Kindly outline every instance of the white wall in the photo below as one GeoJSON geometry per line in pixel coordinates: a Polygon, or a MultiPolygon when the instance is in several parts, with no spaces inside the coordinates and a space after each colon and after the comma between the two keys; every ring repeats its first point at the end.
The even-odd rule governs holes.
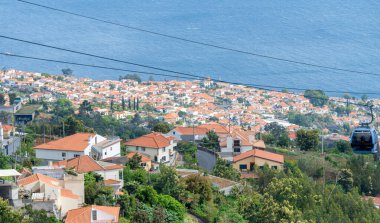
{"type": "Polygon", "coordinates": [[[61,215],[62,217],[66,215],[69,210],[80,208],[80,199],[75,199],[61,196],[60,198],[61,208],[61,215]]]}
{"type": "Polygon", "coordinates": [[[92,211],[91,212],[91,220],[95,222],[97,221],[101,222],[99,221],[109,221],[111,220],[116,221],[115,216],[112,215],[106,212],[100,210],[92,209],[93,210],[96,210],[97,214],[97,218],[95,221],[92,217],[93,217],[92,215],[92,211]]]}
{"type": "Polygon", "coordinates": [[[173,152],[174,150],[175,143],[173,143],[173,144],[167,147],[165,147],[165,151],[164,153],[164,148],[158,148],[160,149],[154,148],[146,148],[145,146],[145,152],[140,146],[138,150],[137,150],[135,146],[128,146],[127,149],[128,151],[133,152],[137,152],[148,155],[151,159],[153,161],[155,161],[155,156],[157,156],[157,162],[160,162],[164,156],[166,157],[166,161],[164,162],[168,162],[170,158],[169,153],[170,155],[170,151],[173,152]]]}
{"type": "Polygon", "coordinates": [[[120,156],[120,142],[118,142],[114,144],[107,147],[102,150],[102,159],[108,158],[109,157],[120,156]]]}
{"type": "Polygon", "coordinates": [[[36,153],[36,158],[50,160],[65,160],[69,159],[74,158],[74,155],[89,155],[84,153],[86,152],[72,151],[53,150],[51,150],[35,149],[36,153]],[[65,158],[64,156],[63,158],[62,154],[64,151],[66,154],[65,158]]]}

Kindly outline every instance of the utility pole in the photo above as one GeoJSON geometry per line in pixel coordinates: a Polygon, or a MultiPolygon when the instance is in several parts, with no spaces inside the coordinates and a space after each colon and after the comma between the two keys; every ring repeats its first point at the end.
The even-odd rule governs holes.
{"type": "Polygon", "coordinates": [[[231,133],[231,115],[229,115],[229,133],[231,133]]]}
{"type": "Polygon", "coordinates": [[[63,137],[65,137],[65,129],[64,120],[62,121],[63,129],[63,137]]]}

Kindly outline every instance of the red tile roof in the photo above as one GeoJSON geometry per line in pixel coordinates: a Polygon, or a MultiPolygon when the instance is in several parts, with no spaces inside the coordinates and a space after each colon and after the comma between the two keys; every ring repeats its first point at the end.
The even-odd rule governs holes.
{"type": "Polygon", "coordinates": [[[55,150],[72,151],[84,151],[87,146],[88,148],[89,144],[89,137],[95,136],[95,134],[91,133],[76,133],[76,134],[65,137],[57,140],[51,141],[47,143],[36,146],[35,149],[55,150]]]}
{"type": "Polygon", "coordinates": [[[236,162],[247,158],[253,156],[268,160],[277,162],[282,163],[284,163],[284,156],[282,155],[266,151],[257,149],[253,149],[253,150],[248,151],[233,157],[233,162],[236,162]]]}
{"type": "Polygon", "coordinates": [[[203,124],[197,127],[204,128],[208,129],[208,131],[214,131],[216,133],[222,134],[229,133],[228,129],[224,126],[218,123],[212,122],[211,123],[203,124]]]}
{"type": "Polygon", "coordinates": [[[117,223],[119,217],[120,207],[99,206],[95,205],[90,205],[92,206],[88,206],[81,208],[70,210],[68,211],[65,223],[91,223],[91,218],[92,210],[97,210],[102,211],[114,216],[114,219],[109,219],[100,221],[103,223],[117,223]]]}
{"type": "Polygon", "coordinates": [[[367,200],[372,199],[374,204],[376,205],[380,205],[380,197],[365,196],[364,199],[367,200]]]}
{"type": "Polygon", "coordinates": [[[209,130],[206,128],[196,127],[192,128],[194,127],[177,127],[174,129],[177,133],[178,132],[184,135],[194,135],[192,134],[201,135],[206,135],[209,130]]]}
{"type": "Polygon", "coordinates": [[[104,184],[107,185],[121,184],[120,183],[121,181],[110,179],[106,179],[108,180],[104,180],[104,184]]]}
{"type": "Polygon", "coordinates": [[[61,192],[61,196],[73,199],[79,199],[80,197],[72,192],[71,190],[66,189],[62,189],[60,190],[61,192]]]}
{"type": "Polygon", "coordinates": [[[39,173],[38,173],[22,179],[18,181],[18,184],[21,186],[25,186],[35,182],[40,181],[44,183],[48,184],[55,187],[60,187],[59,180],[56,179],[39,173]]]}
{"type": "Polygon", "coordinates": [[[158,133],[154,132],[140,137],[139,138],[133,139],[125,143],[125,145],[130,146],[136,146],[152,148],[161,148],[166,147],[170,145],[170,138],[164,136],[160,133],[158,133]]]}
{"type": "Polygon", "coordinates": [[[117,169],[121,169],[124,167],[122,166],[117,164],[113,164],[108,166],[102,166],[97,162],[87,155],[82,156],[66,160],[59,161],[54,163],[55,166],[59,166],[60,167],[62,166],[66,168],[74,168],[75,171],[79,173],[84,173],[96,171],[107,170],[117,169]]]}
{"type": "Polygon", "coordinates": [[[129,161],[129,159],[130,159],[136,154],[141,157],[141,161],[143,162],[147,162],[151,161],[150,157],[147,156],[143,154],[135,152],[131,152],[126,155],[129,161]]]}

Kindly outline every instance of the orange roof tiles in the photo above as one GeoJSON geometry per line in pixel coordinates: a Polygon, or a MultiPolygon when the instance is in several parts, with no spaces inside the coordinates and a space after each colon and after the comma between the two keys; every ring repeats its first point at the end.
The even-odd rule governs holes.
{"type": "Polygon", "coordinates": [[[130,146],[138,146],[152,148],[161,148],[166,147],[170,145],[170,139],[164,136],[160,133],[158,133],[154,132],[140,137],[135,139],[133,139],[125,143],[125,145],[130,146]]]}
{"type": "Polygon", "coordinates": [[[116,164],[111,165],[107,166],[102,166],[97,162],[87,155],[82,156],[66,160],[59,161],[54,163],[55,166],[63,166],[66,168],[74,168],[75,171],[79,173],[84,173],[96,171],[107,170],[117,169],[121,169],[124,167],[123,166],[116,164]]]}
{"type": "Polygon", "coordinates": [[[367,200],[372,199],[374,204],[376,205],[380,205],[380,197],[365,196],[364,199],[367,200]]]}
{"type": "Polygon", "coordinates": [[[192,128],[194,127],[176,127],[175,130],[176,131],[182,134],[187,135],[194,135],[192,134],[201,135],[206,135],[209,130],[206,128],[196,127],[192,128]]]}
{"type": "Polygon", "coordinates": [[[55,150],[72,151],[84,151],[85,149],[89,144],[89,137],[91,136],[95,136],[95,134],[91,133],[76,133],[76,134],[65,137],[57,140],[51,141],[47,143],[36,146],[35,149],[55,150]]]}
{"type": "Polygon", "coordinates": [[[30,176],[22,179],[18,181],[18,184],[21,186],[25,186],[35,182],[40,181],[44,183],[48,184],[55,187],[60,187],[59,182],[60,181],[56,179],[42,174],[37,173],[30,176]]]}
{"type": "Polygon", "coordinates": [[[143,154],[135,152],[131,152],[126,155],[128,159],[131,159],[134,155],[138,154],[137,155],[141,157],[141,161],[143,162],[147,162],[151,161],[150,157],[147,156],[143,154]]]}
{"type": "Polygon", "coordinates": [[[97,163],[97,162],[87,155],[84,155],[82,156],[66,160],[59,161],[54,163],[54,165],[59,166],[63,166],[66,168],[74,168],[76,172],[80,173],[84,173],[96,171],[103,170],[102,166],[97,163]]]}
{"type": "Polygon", "coordinates": [[[77,195],[75,194],[70,190],[66,189],[62,189],[60,190],[61,192],[61,196],[73,199],[76,199],[81,198],[77,195]]]}
{"type": "Polygon", "coordinates": [[[4,132],[8,132],[13,130],[14,128],[14,126],[10,125],[2,125],[2,127],[4,131],[4,132]]]}
{"type": "Polygon", "coordinates": [[[236,162],[247,158],[253,156],[268,160],[277,162],[282,163],[284,163],[284,156],[282,155],[266,151],[257,149],[253,149],[253,150],[248,151],[233,157],[233,162],[236,162]]]}
{"type": "Polygon", "coordinates": [[[229,133],[228,129],[224,126],[218,123],[212,122],[211,123],[203,124],[197,127],[204,128],[208,129],[208,131],[215,131],[215,133],[229,133]]]}
{"type": "Polygon", "coordinates": [[[102,220],[102,223],[114,223],[118,222],[120,207],[112,207],[106,206],[90,205],[92,206],[88,206],[81,208],[70,210],[69,210],[67,214],[65,223],[91,223],[91,220],[92,210],[97,210],[105,212],[111,215],[113,215],[113,219],[102,220]]]}
{"type": "Polygon", "coordinates": [[[107,185],[119,184],[121,181],[110,179],[106,179],[108,180],[104,180],[104,184],[107,185]]]}

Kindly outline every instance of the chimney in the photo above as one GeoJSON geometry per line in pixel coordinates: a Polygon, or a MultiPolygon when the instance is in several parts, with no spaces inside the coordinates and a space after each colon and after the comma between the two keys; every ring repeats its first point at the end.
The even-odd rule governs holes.
{"type": "Polygon", "coordinates": [[[255,135],[253,134],[249,134],[249,142],[251,143],[255,142],[255,135]]]}

